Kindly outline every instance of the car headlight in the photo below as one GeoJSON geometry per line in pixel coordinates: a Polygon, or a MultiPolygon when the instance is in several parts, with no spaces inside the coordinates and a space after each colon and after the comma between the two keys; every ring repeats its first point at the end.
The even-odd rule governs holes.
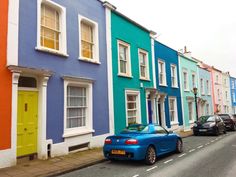
{"type": "Polygon", "coordinates": [[[193,123],[195,124],[192,126],[197,127],[198,126],[197,123],[193,123]]]}
{"type": "Polygon", "coordinates": [[[208,126],[211,127],[213,127],[217,124],[213,123],[212,123],[208,126]]]}

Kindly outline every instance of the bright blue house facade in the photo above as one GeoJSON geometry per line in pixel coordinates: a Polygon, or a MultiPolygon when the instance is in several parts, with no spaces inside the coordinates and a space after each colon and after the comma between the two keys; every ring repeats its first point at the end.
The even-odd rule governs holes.
{"type": "Polygon", "coordinates": [[[234,77],[230,77],[230,83],[231,93],[232,107],[232,113],[235,114],[236,114],[236,78],[234,77]]]}
{"type": "Polygon", "coordinates": [[[19,12],[19,23],[17,23],[18,33],[13,35],[20,40],[14,46],[18,47],[9,63],[9,69],[13,72],[14,78],[13,101],[14,103],[13,110],[19,114],[12,116],[16,126],[12,129],[16,137],[15,142],[19,156],[33,154],[37,153],[39,158],[44,159],[50,156],[64,155],[73,150],[81,148],[98,146],[102,145],[105,138],[110,131],[108,101],[108,84],[106,38],[106,24],[105,9],[101,2],[93,0],[72,1],[56,0],[37,0],[33,1],[21,0],[16,8],[19,12]],[[30,150],[24,149],[29,145],[25,141],[31,141],[32,147],[30,150]],[[19,132],[21,125],[23,128],[23,133],[21,137],[19,132]],[[26,123],[30,121],[30,125],[26,123]],[[34,118],[32,121],[30,117],[34,118]]]}
{"type": "Polygon", "coordinates": [[[183,124],[181,99],[180,88],[179,69],[178,56],[177,52],[169,47],[155,40],[155,46],[154,44],[155,52],[155,56],[156,78],[156,83],[158,92],[157,107],[157,115],[158,123],[164,127],[169,129],[176,130],[181,129],[183,124]]]}

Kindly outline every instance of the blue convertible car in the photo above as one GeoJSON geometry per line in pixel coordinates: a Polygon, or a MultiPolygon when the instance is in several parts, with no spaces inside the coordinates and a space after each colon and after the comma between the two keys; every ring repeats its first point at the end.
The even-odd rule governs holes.
{"type": "Polygon", "coordinates": [[[183,143],[181,137],[174,133],[169,131],[158,125],[152,124],[147,125],[139,124],[129,126],[125,129],[119,134],[114,136],[110,136],[105,139],[103,150],[105,158],[112,160],[145,160],[145,164],[151,165],[155,163],[157,156],[174,151],[178,153],[183,152],[183,143]]]}

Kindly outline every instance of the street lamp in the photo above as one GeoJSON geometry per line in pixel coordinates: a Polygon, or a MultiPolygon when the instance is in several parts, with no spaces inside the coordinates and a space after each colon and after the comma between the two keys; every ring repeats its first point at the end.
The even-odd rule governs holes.
{"type": "Polygon", "coordinates": [[[193,91],[195,98],[196,114],[196,121],[198,121],[198,110],[197,97],[198,90],[195,86],[193,89],[193,91]]]}

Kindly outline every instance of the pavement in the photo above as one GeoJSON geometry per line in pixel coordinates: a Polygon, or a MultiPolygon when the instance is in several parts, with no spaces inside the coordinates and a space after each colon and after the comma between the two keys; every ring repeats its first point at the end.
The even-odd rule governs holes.
{"type": "MultiPolygon", "coordinates": [[[[50,158],[47,160],[41,160],[37,159],[33,160],[18,160],[17,164],[16,166],[0,169],[0,177],[48,177],[55,176],[67,173],[76,170],[84,168],[101,162],[105,161],[104,157],[103,156],[102,148],[97,148],[93,149],[82,151],[71,153],[69,155],[52,158],[50,158]]],[[[178,132],[179,135],[184,138],[192,135],[192,131],[184,132],[180,131],[182,132],[178,132]]]]}

